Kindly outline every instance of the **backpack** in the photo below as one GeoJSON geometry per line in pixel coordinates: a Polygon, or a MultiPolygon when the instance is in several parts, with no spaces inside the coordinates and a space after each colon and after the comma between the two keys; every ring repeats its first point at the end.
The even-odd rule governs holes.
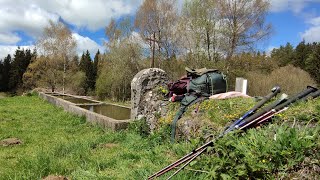
{"type": "Polygon", "coordinates": [[[219,93],[226,92],[226,79],[224,74],[219,71],[215,69],[208,69],[204,68],[200,69],[191,69],[186,67],[187,75],[187,77],[183,77],[177,81],[172,83],[168,84],[169,93],[169,97],[171,97],[174,95],[172,94],[181,95],[188,93],[193,94],[197,94],[197,96],[208,96],[219,93]]]}
{"type": "Polygon", "coordinates": [[[187,71],[190,75],[194,77],[190,82],[188,87],[188,91],[189,93],[193,93],[193,92],[199,96],[204,96],[208,97],[215,94],[226,92],[226,86],[227,88],[226,81],[226,76],[218,70],[214,69],[208,69],[202,68],[204,69],[197,70],[193,70],[190,72],[187,71]]]}
{"type": "Polygon", "coordinates": [[[226,76],[218,70],[214,69],[208,69],[204,68],[200,69],[191,69],[186,67],[187,77],[182,78],[176,82],[168,84],[169,93],[169,97],[175,94],[181,97],[180,100],[180,109],[176,114],[172,124],[171,138],[171,142],[174,142],[175,136],[176,125],[178,120],[179,120],[186,110],[188,106],[207,99],[210,95],[226,92],[227,89],[226,76]]]}

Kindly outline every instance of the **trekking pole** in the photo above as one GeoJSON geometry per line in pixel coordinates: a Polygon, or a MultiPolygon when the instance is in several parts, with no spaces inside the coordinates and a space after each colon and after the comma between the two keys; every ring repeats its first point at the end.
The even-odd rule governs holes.
{"type": "Polygon", "coordinates": [[[237,125],[246,118],[250,116],[255,113],[256,110],[262,106],[272,98],[278,94],[281,90],[279,86],[276,86],[271,89],[271,93],[270,93],[266,96],[260,101],[252,108],[248,111],[241,117],[229,126],[225,131],[220,134],[220,136],[222,136],[226,134],[235,129],[236,124],[237,125]]]}
{"type": "Polygon", "coordinates": [[[237,125],[236,124],[235,129],[239,129],[242,130],[244,125],[246,127],[259,120],[270,113],[271,113],[270,110],[271,110],[276,106],[286,101],[287,101],[288,97],[286,94],[282,94],[279,99],[274,102],[271,104],[267,106],[262,108],[262,109],[251,116],[247,118],[241,122],[237,125]]]}
{"type": "MultiPolygon", "coordinates": [[[[169,165],[152,175],[148,177],[148,179],[152,179],[156,177],[158,177],[169,171],[185,162],[189,160],[203,150],[208,149],[206,148],[213,145],[213,141],[210,141],[203,145],[198,148],[194,149],[193,151],[186,155],[181,158],[173,163],[169,165]]],[[[200,155],[199,153],[198,155],[200,155]]]]}
{"type": "Polygon", "coordinates": [[[314,99],[320,96],[320,90],[317,90],[317,91],[311,94],[310,96],[314,99]]]}
{"type": "Polygon", "coordinates": [[[172,178],[172,177],[178,173],[185,167],[189,164],[197,157],[203,153],[206,149],[207,148],[203,149],[192,157],[193,158],[189,158],[191,159],[189,160],[181,167],[170,176],[166,179],[168,180],[172,178]]]}
{"type": "Polygon", "coordinates": [[[311,93],[300,100],[304,100],[303,101],[309,98],[310,97],[314,99],[318,97],[320,94],[320,90],[316,90],[318,91],[311,93]]]}
{"type": "MultiPolygon", "coordinates": [[[[273,112],[273,114],[269,114],[267,117],[265,117],[256,123],[255,125],[259,125],[265,121],[269,119],[275,115],[280,113],[288,109],[289,104],[290,105],[289,103],[286,107],[282,108],[283,107],[281,104],[281,107],[276,107],[272,110],[273,112]]],[[[308,98],[306,97],[312,97],[313,99],[317,98],[320,94],[320,90],[316,90],[318,91],[309,94],[303,97],[302,96],[300,100],[303,101],[304,101],[308,98]]]]}
{"type": "Polygon", "coordinates": [[[273,115],[279,111],[287,110],[286,109],[286,107],[300,99],[304,98],[305,97],[311,93],[317,91],[317,88],[311,87],[313,86],[308,86],[306,89],[299,93],[294,96],[286,101],[282,102],[284,103],[279,103],[277,106],[276,103],[273,104],[266,109],[264,109],[268,111],[263,111],[263,113],[258,114],[256,118],[254,115],[250,117],[242,124],[241,123],[239,129],[241,130],[251,125],[251,124],[258,123],[260,124],[261,123],[273,116],[273,115]],[[271,107],[270,109],[268,108],[271,107]]]}

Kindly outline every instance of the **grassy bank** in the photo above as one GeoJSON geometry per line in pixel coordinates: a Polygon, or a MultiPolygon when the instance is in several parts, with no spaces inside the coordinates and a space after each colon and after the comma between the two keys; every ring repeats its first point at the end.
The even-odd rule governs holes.
{"type": "MultiPolygon", "coordinates": [[[[141,124],[137,123],[131,126],[129,130],[114,132],[97,127],[86,123],[84,118],[74,116],[34,96],[29,97],[13,97],[0,99],[0,140],[12,137],[16,137],[23,141],[23,144],[8,147],[0,146],[0,179],[40,179],[51,174],[64,175],[72,179],[144,179],[149,175],[172,162],[202,143],[199,139],[187,143],[183,141],[175,144],[169,144],[169,126],[164,126],[156,133],[146,136],[138,132],[141,124]]],[[[303,171],[308,177],[315,177],[317,172],[314,168],[319,167],[320,148],[319,131],[319,123],[320,101],[316,100],[296,106],[276,118],[276,122],[268,126],[234,136],[229,136],[217,142],[215,153],[208,154],[195,161],[185,170],[178,174],[174,179],[195,179],[263,177],[267,178],[288,177],[297,177],[296,173],[303,171]]],[[[251,105],[251,100],[225,101],[203,103],[199,119],[207,119],[212,122],[219,114],[231,113],[230,117],[225,114],[226,118],[234,118],[230,110],[236,108],[236,113],[240,113],[247,103],[251,105]]],[[[222,127],[226,122],[219,120],[216,126],[222,127]]]]}

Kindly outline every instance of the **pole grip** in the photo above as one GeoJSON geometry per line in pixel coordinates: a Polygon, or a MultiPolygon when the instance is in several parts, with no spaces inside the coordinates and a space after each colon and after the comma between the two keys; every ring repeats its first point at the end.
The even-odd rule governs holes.
{"type": "Polygon", "coordinates": [[[308,95],[309,94],[318,90],[317,88],[311,86],[307,86],[307,88],[301,92],[297,94],[285,102],[279,105],[274,108],[277,112],[278,111],[286,107],[300,99],[308,95]]]}

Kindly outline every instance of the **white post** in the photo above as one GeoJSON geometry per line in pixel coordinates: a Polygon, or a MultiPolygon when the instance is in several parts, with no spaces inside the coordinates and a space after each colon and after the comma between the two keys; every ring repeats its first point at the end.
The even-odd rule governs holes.
{"type": "Polygon", "coordinates": [[[240,92],[244,94],[246,94],[247,90],[247,79],[241,78],[242,77],[238,77],[237,76],[236,81],[235,91],[240,92]]]}

